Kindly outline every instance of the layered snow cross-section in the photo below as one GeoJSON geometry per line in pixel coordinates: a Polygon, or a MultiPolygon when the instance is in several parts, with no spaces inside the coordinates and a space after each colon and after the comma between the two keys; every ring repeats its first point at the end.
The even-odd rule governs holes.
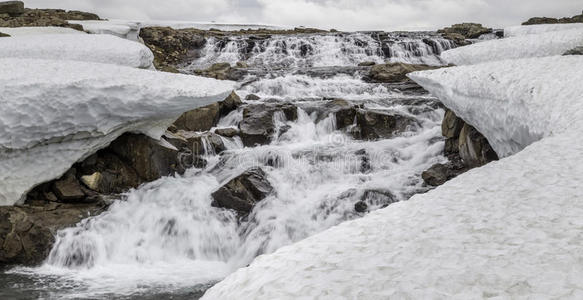
{"type": "Polygon", "coordinates": [[[416,73],[410,77],[437,96],[449,107],[487,136],[498,153],[508,157],[466,173],[427,193],[414,196],[409,201],[397,203],[357,220],[347,222],[268,255],[260,256],[249,266],[239,270],[209,290],[203,299],[478,299],[486,298],[515,299],[583,298],[583,217],[583,188],[583,140],[579,137],[583,131],[583,56],[562,56],[497,62],[416,73]]]}
{"type": "Polygon", "coordinates": [[[168,126],[185,111],[224,99],[236,83],[192,76],[150,71],[121,66],[85,62],[6,58],[2,58],[0,72],[0,205],[12,205],[22,200],[27,191],[39,184],[61,176],[74,163],[83,159],[103,147],[125,132],[137,132],[159,139],[168,126]]]}
{"type": "Polygon", "coordinates": [[[474,64],[491,61],[515,59],[533,57],[541,57],[557,55],[561,55],[567,51],[583,44],[583,27],[580,28],[547,32],[536,34],[531,34],[495,40],[487,41],[446,51],[440,57],[449,63],[457,65],[463,65],[474,64]]]}
{"type": "Polygon", "coordinates": [[[27,35],[4,38],[0,39],[0,57],[5,58],[9,57],[18,58],[64,60],[84,61],[113,64],[146,69],[153,68],[153,55],[149,48],[142,44],[110,35],[76,34],[45,34],[41,35],[27,35]]]}

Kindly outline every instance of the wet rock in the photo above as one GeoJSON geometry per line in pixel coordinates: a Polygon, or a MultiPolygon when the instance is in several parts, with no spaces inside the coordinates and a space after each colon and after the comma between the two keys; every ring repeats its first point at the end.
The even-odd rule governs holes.
{"type": "Polygon", "coordinates": [[[192,110],[185,113],[173,124],[176,130],[195,131],[207,131],[216,126],[222,116],[225,116],[232,111],[238,108],[242,103],[240,97],[233,91],[225,100],[192,110]]]}
{"type": "Polygon", "coordinates": [[[211,155],[218,154],[226,150],[226,148],[221,137],[217,134],[208,132],[204,133],[179,132],[176,134],[182,137],[187,141],[185,147],[191,150],[191,151],[195,156],[202,155],[211,155]]]}
{"type": "Polygon", "coordinates": [[[388,190],[380,189],[372,189],[368,190],[365,190],[362,196],[361,200],[367,203],[368,206],[385,207],[389,205],[398,201],[397,197],[388,190]]]}
{"type": "Polygon", "coordinates": [[[372,66],[376,65],[376,62],[370,61],[365,61],[367,62],[362,62],[357,65],[359,66],[372,66]]]}
{"type": "Polygon", "coordinates": [[[208,131],[217,124],[220,119],[220,103],[214,103],[209,105],[192,110],[185,113],[181,115],[177,121],[175,121],[174,125],[178,130],[197,131],[208,131]]]}
{"type": "Polygon", "coordinates": [[[0,32],[0,37],[10,37],[10,35],[0,32]]]}
{"type": "Polygon", "coordinates": [[[246,96],[245,99],[245,100],[249,100],[254,101],[262,99],[258,96],[254,94],[250,94],[246,96]]]}
{"type": "Polygon", "coordinates": [[[68,227],[74,226],[82,220],[87,217],[96,215],[104,211],[105,207],[101,204],[54,204],[40,206],[0,207],[0,265],[9,265],[16,264],[33,265],[40,264],[47,257],[55,240],[54,237],[58,230],[68,227]]]}
{"type": "Polygon", "coordinates": [[[234,68],[228,63],[216,63],[206,69],[202,70],[195,70],[194,73],[200,76],[208,77],[220,80],[229,80],[238,81],[242,79],[247,73],[241,68],[234,68]]]}
{"type": "Polygon", "coordinates": [[[484,34],[492,33],[494,31],[490,28],[486,28],[480,24],[474,23],[463,23],[461,24],[456,24],[439,30],[436,32],[443,34],[458,34],[462,36],[466,39],[475,39],[479,37],[484,34]]]}
{"type": "Polygon", "coordinates": [[[363,213],[368,211],[368,206],[365,201],[360,201],[355,204],[355,211],[359,213],[363,213]]]}
{"type": "Polygon", "coordinates": [[[247,68],[249,67],[247,63],[242,61],[240,61],[236,63],[236,67],[239,68],[247,68]]]}
{"type": "Polygon", "coordinates": [[[281,104],[264,104],[247,105],[243,111],[243,119],[239,125],[240,135],[244,145],[250,147],[257,145],[262,145],[267,144],[271,141],[272,137],[276,130],[274,122],[274,117],[278,112],[283,114],[288,121],[292,121],[297,120],[297,107],[294,105],[289,103],[281,104]]]}
{"type": "Polygon", "coordinates": [[[259,168],[251,168],[228,182],[212,194],[213,201],[212,206],[221,208],[232,209],[236,211],[241,215],[246,215],[251,212],[256,203],[264,199],[273,192],[273,188],[267,179],[264,171],[259,168]]]}
{"type": "Polygon", "coordinates": [[[125,162],[133,169],[135,170],[141,182],[148,182],[156,180],[162,177],[185,172],[179,163],[177,150],[168,148],[161,145],[156,141],[144,135],[128,134],[124,134],[110,145],[109,149],[125,162]]]}
{"type": "Polygon", "coordinates": [[[465,123],[462,119],[456,116],[454,112],[447,109],[442,124],[442,135],[446,138],[445,145],[445,155],[451,155],[449,154],[459,153],[458,147],[459,141],[458,143],[460,133],[465,123]]]}
{"type": "Polygon", "coordinates": [[[459,154],[464,164],[470,167],[478,167],[486,164],[494,160],[498,160],[498,156],[492,148],[486,138],[473,127],[465,123],[459,135],[459,154]]]}
{"type": "Polygon", "coordinates": [[[24,3],[21,1],[6,1],[4,2],[0,2],[0,14],[7,14],[12,17],[22,15],[24,12],[24,3]]]}
{"type": "Polygon", "coordinates": [[[461,174],[467,171],[469,169],[459,160],[455,161],[451,161],[447,163],[443,164],[436,164],[427,170],[422,173],[422,178],[427,185],[434,186],[439,186],[443,184],[449,180],[456,177],[461,174]]]}
{"type": "Polygon", "coordinates": [[[390,138],[397,134],[408,131],[417,126],[418,122],[412,117],[394,113],[389,114],[384,112],[359,110],[356,115],[358,129],[353,132],[353,137],[358,139],[373,140],[381,138],[390,138]]]}
{"type": "Polygon", "coordinates": [[[362,79],[369,82],[396,83],[397,82],[410,81],[406,75],[406,74],[417,71],[436,69],[438,67],[423,65],[416,65],[400,63],[392,63],[388,64],[383,64],[372,66],[368,75],[362,79]]]}
{"type": "Polygon", "coordinates": [[[583,46],[581,46],[570,50],[564,53],[563,55],[583,55],[583,46]]]}
{"type": "Polygon", "coordinates": [[[83,200],[86,196],[82,189],[80,184],[75,176],[74,169],[72,169],[72,172],[67,173],[64,177],[59,180],[55,181],[53,185],[53,191],[56,196],[60,201],[72,203],[77,202],[83,200]]]}
{"type": "Polygon", "coordinates": [[[239,130],[238,130],[234,128],[221,128],[215,130],[215,133],[221,136],[231,138],[235,136],[239,135],[239,130]]]}
{"type": "Polygon", "coordinates": [[[362,149],[357,151],[354,154],[360,157],[360,170],[358,170],[362,173],[367,173],[371,171],[372,167],[370,163],[370,157],[366,149],[362,149]]]}

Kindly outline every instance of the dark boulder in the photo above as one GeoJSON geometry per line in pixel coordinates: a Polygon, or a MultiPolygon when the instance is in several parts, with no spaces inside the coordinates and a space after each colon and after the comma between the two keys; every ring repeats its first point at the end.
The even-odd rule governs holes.
{"type": "Polygon", "coordinates": [[[101,194],[109,195],[110,194],[120,194],[132,188],[136,188],[142,183],[136,171],[116,155],[107,149],[99,152],[78,165],[78,170],[80,181],[90,189],[101,194]]]}
{"type": "Polygon", "coordinates": [[[18,16],[22,15],[25,11],[24,7],[24,3],[21,1],[6,1],[4,2],[0,2],[0,14],[7,14],[12,17],[18,16]]]}
{"type": "Polygon", "coordinates": [[[160,143],[144,135],[128,134],[124,134],[110,145],[109,149],[136,171],[137,174],[142,182],[148,182],[156,180],[162,177],[184,172],[184,170],[179,162],[178,151],[161,145],[160,143]]]}
{"type": "Polygon", "coordinates": [[[412,72],[435,69],[440,68],[438,67],[424,65],[417,65],[401,63],[391,63],[389,64],[384,64],[376,65],[372,66],[368,75],[363,78],[366,81],[370,82],[393,83],[407,81],[411,80],[405,75],[412,72]]]}
{"type": "Polygon", "coordinates": [[[363,67],[369,66],[372,66],[376,65],[376,62],[370,61],[364,61],[366,62],[362,62],[357,65],[363,67]]]}
{"type": "Polygon", "coordinates": [[[0,33],[0,37],[10,37],[10,35],[2,33],[1,31],[0,33]]]}
{"type": "Polygon", "coordinates": [[[466,123],[460,132],[458,148],[460,157],[466,166],[471,167],[478,167],[486,164],[494,160],[498,160],[498,157],[495,151],[494,151],[485,137],[473,127],[466,123]]]}
{"type": "Polygon", "coordinates": [[[252,168],[247,170],[240,175],[232,179],[212,194],[213,201],[211,206],[222,208],[235,210],[241,215],[246,215],[250,213],[253,208],[257,203],[265,198],[274,191],[274,189],[267,179],[264,171],[260,168],[252,168]]]}
{"type": "Polygon", "coordinates": [[[411,117],[395,113],[391,113],[376,111],[372,111],[358,110],[356,116],[357,124],[357,128],[353,129],[351,132],[354,138],[366,140],[373,140],[381,138],[390,138],[398,134],[411,130],[418,126],[417,120],[411,117]]]}
{"type": "Polygon", "coordinates": [[[244,145],[250,147],[257,145],[262,145],[270,143],[276,129],[274,122],[274,117],[277,113],[284,116],[289,121],[297,120],[297,107],[294,105],[289,103],[281,104],[274,104],[262,103],[264,104],[247,105],[243,111],[243,119],[239,125],[240,135],[244,145]]]}
{"type": "Polygon", "coordinates": [[[83,191],[81,185],[74,174],[76,173],[75,169],[72,169],[60,179],[55,181],[53,184],[53,191],[56,196],[60,201],[65,202],[70,202],[74,203],[85,199],[86,195],[83,191]]]}
{"type": "Polygon", "coordinates": [[[63,204],[53,203],[48,205],[38,206],[33,206],[27,205],[19,207],[10,206],[4,207],[0,207],[0,265],[11,265],[15,264],[34,265],[42,263],[48,255],[54,243],[57,231],[64,228],[74,226],[85,218],[96,215],[104,211],[106,207],[102,204],[63,204]]]}
{"type": "Polygon", "coordinates": [[[225,100],[189,111],[181,115],[174,123],[175,130],[196,131],[207,131],[216,126],[218,123],[221,117],[225,116],[232,111],[237,109],[242,103],[240,97],[233,91],[225,100]]]}
{"type": "Polygon", "coordinates": [[[215,133],[221,136],[231,138],[235,136],[239,135],[239,130],[238,130],[234,128],[220,128],[215,130],[215,133]]]}
{"type": "Polygon", "coordinates": [[[461,174],[467,171],[469,169],[459,160],[455,160],[442,164],[436,164],[431,167],[427,170],[422,173],[422,178],[427,185],[434,186],[439,186],[443,184],[449,180],[456,177],[461,174]]]}
{"type": "Polygon", "coordinates": [[[245,99],[245,100],[249,100],[254,101],[262,99],[258,96],[254,94],[250,94],[246,96],[245,99]]]}

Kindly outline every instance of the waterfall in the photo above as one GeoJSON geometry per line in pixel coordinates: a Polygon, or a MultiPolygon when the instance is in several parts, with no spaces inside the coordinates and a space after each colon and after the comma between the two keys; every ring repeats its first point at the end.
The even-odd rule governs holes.
{"type": "MultiPolygon", "coordinates": [[[[382,208],[393,202],[406,200],[413,194],[427,190],[420,177],[421,172],[436,163],[444,161],[440,125],[443,114],[435,99],[422,91],[403,93],[398,85],[362,82],[359,74],[338,74],[321,78],[295,72],[297,67],[324,68],[333,74],[339,66],[353,66],[363,61],[382,62],[386,60],[438,62],[437,53],[455,45],[429,34],[401,36],[397,34],[354,33],[317,35],[275,36],[260,41],[234,36],[228,40],[212,39],[190,67],[197,68],[217,62],[236,62],[241,60],[265,68],[283,68],[281,72],[269,73],[236,91],[243,97],[253,92],[262,99],[248,102],[269,105],[291,103],[297,107],[297,119],[288,120],[283,112],[275,112],[272,119],[274,131],[269,144],[251,148],[244,147],[240,137],[220,137],[227,150],[218,154],[206,136],[202,137],[206,167],[189,169],[184,175],[166,177],[127,192],[103,214],[83,221],[75,227],[60,230],[56,236],[56,242],[46,262],[38,268],[18,268],[15,272],[58,279],[39,283],[39,289],[51,288],[60,291],[59,298],[105,298],[109,296],[178,293],[205,289],[237,269],[245,266],[260,254],[269,253],[345,221],[363,216],[366,212],[382,208]],[[339,127],[336,111],[326,111],[329,99],[342,98],[360,110],[403,115],[414,119],[418,125],[409,127],[387,139],[357,140],[348,129],[339,127]],[[258,203],[247,217],[239,218],[235,212],[212,206],[212,193],[248,168],[258,166],[264,170],[275,191],[258,203]],[[76,292],[67,292],[73,285],[76,292]]],[[[237,128],[244,118],[243,107],[221,118],[216,128],[237,128]]]]}

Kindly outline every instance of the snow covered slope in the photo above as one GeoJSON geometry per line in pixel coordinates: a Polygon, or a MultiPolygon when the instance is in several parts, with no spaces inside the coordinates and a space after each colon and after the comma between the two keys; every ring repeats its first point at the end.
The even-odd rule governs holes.
{"type": "Polygon", "coordinates": [[[517,26],[508,27],[504,29],[504,37],[510,37],[519,36],[531,34],[539,34],[541,33],[559,31],[573,29],[578,29],[583,28],[583,23],[570,23],[568,24],[541,24],[537,25],[517,26]]]}
{"type": "Polygon", "coordinates": [[[5,27],[0,27],[0,32],[8,34],[13,37],[22,36],[32,35],[51,34],[86,34],[85,32],[79,31],[74,29],[62,27],[52,27],[19,27],[15,28],[5,27]]]}
{"type": "Polygon", "coordinates": [[[43,59],[68,60],[95,62],[122,65],[138,68],[152,68],[153,58],[152,52],[145,46],[139,43],[130,41],[117,37],[109,35],[95,35],[47,34],[4,38],[0,39],[0,57],[26,58],[43,59]]]}
{"type": "Polygon", "coordinates": [[[583,57],[550,57],[486,64],[417,73],[410,76],[439,97],[461,115],[470,118],[481,132],[489,132],[489,126],[498,126],[499,145],[513,136],[517,125],[521,132],[540,134],[538,142],[532,135],[531,144],[515,154],[464,174],[431,191],[372,213],[361,219],[347,222],[271,254],[258,257],[250,266],[239,270],[209,290],[202,299],[481,299],[485,298],[516,299],[583,298],[583,255],[580,250],[583,246],[583,188],[583,141],[580,137],[583,127],[583,68],[583,57]],[[494,123],[503,120],[506,113],[511,120],[501,127],[494,123]],[[489,92],[490,87],[501,92],[489,92]],[[503,64],[513,64],[506,69],[503,64]]]}
{"type": "Polygon", "coordinates": [[[18,202],[25,193],[36,185],[60,176],[73,164],[107,145],[124,132],[140,132],[158,139],[170,124],[183,112],[221,100],[235,87],[233,82],[183,75],[149,71],[114,65],[82,62],[2,58],[0,62],[0,147],[0,205],[11,205],[18,202]]]}
{"type": "Polygon", "coordinates": [[[568,50],[583,45],[583,28],[560,31],[550,32],[520,36],[488,41],[446,51],[441,56],[446,62],[458,65],[474,64],[491,61],[532,57],[540,57],[557,55],[561,55],[568,50]]]}

